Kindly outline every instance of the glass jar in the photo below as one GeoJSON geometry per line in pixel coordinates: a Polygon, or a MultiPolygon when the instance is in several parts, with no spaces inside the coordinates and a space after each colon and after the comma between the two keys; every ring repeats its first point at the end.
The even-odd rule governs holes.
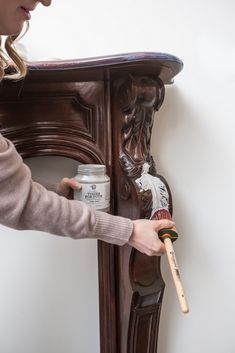
{"type": "Polygon", "coordinates": [[[106,166],[97,164],[79,164],[78,167],[78,173],[74,178],[81,184],[81,189],[74,191],[74,199],[81,201],[98,210],[108,212],[110,211],[110,179],[106,172],[106,166]]]}

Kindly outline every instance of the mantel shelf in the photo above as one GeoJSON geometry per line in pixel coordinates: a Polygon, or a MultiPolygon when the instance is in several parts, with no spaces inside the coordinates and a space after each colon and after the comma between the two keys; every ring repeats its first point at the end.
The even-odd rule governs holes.
{"type": "Polygon", "coordinates": [[[183,68],[183,64],[181,60],[175,56],[163,53],[147,52],[137,52],[133,53],[129,53],[91,58],[64,60],[48,61],[30,62],[28,67],[33,79],[39,75],[45,75],[49,78],[54,78],[54,76],[59,74],[61,80],[63,71],[66,71],[66,77],[71,73],[76,81],[85,80],[98,79],[109,74],[116,75],[120,75],[120,73],[137,74],[156,75],[161,79],[164,84],[168,84],[172,83],[173,79],[183,68]]]}

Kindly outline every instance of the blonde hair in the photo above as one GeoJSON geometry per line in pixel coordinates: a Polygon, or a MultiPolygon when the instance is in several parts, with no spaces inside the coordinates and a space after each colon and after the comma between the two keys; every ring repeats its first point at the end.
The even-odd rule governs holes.
{"type": "Polygon", "coordinates": [[[17,52],[14,46],[15,41],[20,39],[27,31],[29,27],[28,21],[26,24],[26,30],[24,30],[22,34],[15,35],[11,35],[7,37],[3,46],[3,41],[1,35],[0,38],[0,82],[3,78],[6,79],[18,80],[26,76],[27,71],[27,67],[24,61],[17,52]],[[9,66],[9,64],[13,66],[14,70],[13,74],[11,69],[9,73],[8,74],[7,70],[9,66]]]}

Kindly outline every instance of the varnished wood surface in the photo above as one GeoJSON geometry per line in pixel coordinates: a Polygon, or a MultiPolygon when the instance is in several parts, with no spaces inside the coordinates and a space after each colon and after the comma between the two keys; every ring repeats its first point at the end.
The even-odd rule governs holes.
{"type": "Polygon", "coordinates": [[[129,53],[91,58],[51,61],[31,62],[28,64],[29,74],[26,80],[37,80],[43,77],[46,82],[51,80],[58,81],[68,80],[78,82],[86,80],[101,80],[108,76],[118,77],[118,76],[126,74],[134,75],[139,74],[154,75],[159,77],[165,85],[173,82],[173,78],[182,70],[183,64],[180,59],[173,55],[164,53],[146,52],[137,52],[135,53],[129,53]]]}
{"type": "MultiPolygon", "coordinates": [[[[156,175],[157,170],[150,152],[150,144],[154,115],[164,102],[165,84],[171,83],[183,66],[182,61],[172,55],[157,53],[131,53],[120,55],[78,60],[30,63],[27,77],[21,82],[2,82],[0,86],[0,127],[3,134],[12,141],[23,158],[44,155],[59,155],[71,158],[83,163],[99,163],[106,164],[111,183],[112,213],[133,219],[150,217],[152,205],[152,195],[150,191],[140,192],[135,182],[140,175],[144,163],[149,162],[151,174],[156,175]]],[[[98,250],[99,273],[100,329],[101,353],[157,353],[157,341],[163,295],[165,286],[160,271],[160,259],[156,257],[148,257],[127,246],[118,247],[99,241],[98,250]]]]}

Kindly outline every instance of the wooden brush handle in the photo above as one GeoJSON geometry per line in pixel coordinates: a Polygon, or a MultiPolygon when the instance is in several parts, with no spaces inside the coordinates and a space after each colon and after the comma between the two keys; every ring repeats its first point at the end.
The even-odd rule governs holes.
{"type": "MultiPolygon", "coordinates": [[[[174,227],[170,229],[161,229],[158,234],[159,234],[159,238],[164,242],[166,250],[168,260],[173,279],[180,304],[183,313],[188,313],[189,309],[186,298],[183,288],[180,276],[180,274],[172,242],[178,238],[178,235],[175,227],[174,227]]],[[[159,220],[162,219],[167,219],[172,220],[170,212],[166,209],[158,209],[153,215],[151,219],[159,220]]]]}
{"type": "Polygon", "coordinates": [[[181,280],[180,275],[179,269],[176,258],[172,242],[170,238],[165,238],[164,241],[165,246],[168,260],[173,278],[180,305],[183,313],[188,313],[189,309],[184,291],[181,280]]]}

